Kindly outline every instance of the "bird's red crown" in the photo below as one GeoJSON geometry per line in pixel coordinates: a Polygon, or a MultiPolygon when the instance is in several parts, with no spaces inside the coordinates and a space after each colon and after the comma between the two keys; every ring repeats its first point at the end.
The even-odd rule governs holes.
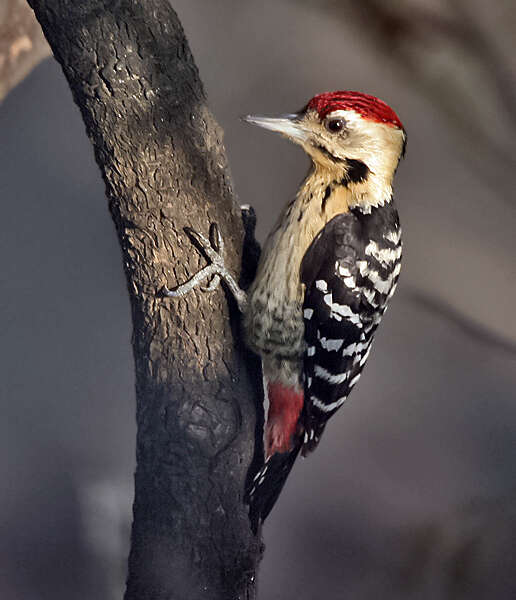
{"type": "Polygon", "coordinates": [[[403,129],[403,125],[396,113],[383,101],[373,96],[359,92],[349,91],[334,91],[320,94],[311,99],[307,105],[307,109],[311,109],[316,111],[322,120],[330,113],[337,110],[353,110],[364,118],[377,122],[383,123],[403,129]]]}

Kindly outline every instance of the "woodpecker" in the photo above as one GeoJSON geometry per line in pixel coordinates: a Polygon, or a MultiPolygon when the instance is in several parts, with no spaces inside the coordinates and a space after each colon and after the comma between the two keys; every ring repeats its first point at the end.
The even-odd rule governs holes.
{"type": "Polygon", "coordinates": [[[316,94],[300,112],[275,118],[256,116],[244,117],[247,122],[281,134],[302,147],[311,159],[311,168],[293,200],[287,204],[265,243],[254,280],[246,294],[224,266],[221,235],[215,243],[190,230],[211,262],[190,281],[172,290],[165,289],[165,294],[172,297],[183,296],[204,279],[212,276],[211,290],[223,279],[227,283],[241,310],[246,344],[262,358],[264,386],[269,405],[264,438],[265,454],[263,463],[247,491],[251,520],[255,530],[270,512],[299,453],[306,457],[318,445],[328,420],[343,404],[359,378],[369,355],[374,334],[396,287],[400,271],[402,247],[400,225],[392,190],[393,177],[406,146],[406,132],[398,116],[386,103],[371,95],[350,91],[316,94]]]}

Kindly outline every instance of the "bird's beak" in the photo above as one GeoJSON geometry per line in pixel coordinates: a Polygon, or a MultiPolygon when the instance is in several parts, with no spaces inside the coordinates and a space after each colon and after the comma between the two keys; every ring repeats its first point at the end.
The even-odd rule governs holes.
{"type": "Polygon", "coordinates": [[[289,114],[278,117],[269,117],[248,115],[243,117],[243,120],[247,122],[281,134],[294,141],[301,142],[305,142],[308,137],[307,132],[304,128],[301,121],[302,115],[296,113],[294,114],[289,114]]]}

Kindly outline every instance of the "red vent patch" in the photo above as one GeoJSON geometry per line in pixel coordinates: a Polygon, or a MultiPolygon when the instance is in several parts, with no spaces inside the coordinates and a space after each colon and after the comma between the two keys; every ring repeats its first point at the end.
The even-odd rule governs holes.
{"type": "Polygon", "coordinates": [[[266,456],[269,457],[276,453],[283,453],[292,450],[293,446],[293,440],[299,418],[303,405],[303,401],[304,395],[302,389],[285,386],[280,383],[269,383],[268,387],[269,407],[266,431],[266,456]]]}

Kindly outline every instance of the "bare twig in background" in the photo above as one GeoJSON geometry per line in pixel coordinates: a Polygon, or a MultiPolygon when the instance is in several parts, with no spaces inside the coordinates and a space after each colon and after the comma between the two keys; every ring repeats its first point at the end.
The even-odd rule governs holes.
{"type": "Polygon", "coordinates": [[[448,321],[457,327],[476,342],[482,345],[487,345],[516,357],[516,345],[513,340],[507,338],[503,338],[495,333],[489,328],[471,319],[457,309],[436,297],[432,297],[421,291],[414,289],[405,289],[403,295],[420,306],[425,310],[434,314],[444,321],[448,321]]]}
{"type": "Polygon", "coordinates": [[[50,55],[50,49],[36,20],[33,12],[27,4],[26,0],[2,0],[0,7],[0,102],[4,99],[8,92],[27,76],[30,71],[42,60],[50,55]]]}
{"type": "Polygon", "coordinates": [[[462,0],[451,0],[447,3],[431,6],[418,0],[403,0],[399,2],[336,0],[307,0],[311,5],[323,7],[349,24],[350,18],[370,40],[374,47],[395,64],[405,76],[407,83],[413,86],[446,116],[448,123],[461,142],[465,154],[474,167],[482,173],[482,177],[508,200],[513,200],[513,186],[506,174],[516,169],[516,93],[510,58],[503,54],[501,40],[515,36],[516,6],[511,2],[503,6],[506,14],[492,13],[499,15],[495,31],[483,17],[476,2],[467,3],[462,0]]]}
{"type": "Polygon", "coordinates": [[[261,556],[261,542],[251,532],[247,509],[243,502],[244,485],[254,453],[256,410],[262,399],[259,368],[240,343],[225,296],[220,290],[211,294],[194,293],[176,302],[162,297],[159,290],[185,279],[205,260],[194,251],[183,230],[187,225],[206,233],[211,222],[217,222],[226,242],[226,258],[232,271],[239,272],[244,231],[239,207],[235,203],[220,130],[207,107],[204,91],[181,25],[168,0],[124,0],[114,3],[107,0],[29,0],[56,57],[62,67],[82,116],[106,185],[106,191],[122,250],[132,309],[138,425],[134,512],[126,600],[204,599],[208,600],[247,599],[255,597],[255,568],[261,556]]]}

